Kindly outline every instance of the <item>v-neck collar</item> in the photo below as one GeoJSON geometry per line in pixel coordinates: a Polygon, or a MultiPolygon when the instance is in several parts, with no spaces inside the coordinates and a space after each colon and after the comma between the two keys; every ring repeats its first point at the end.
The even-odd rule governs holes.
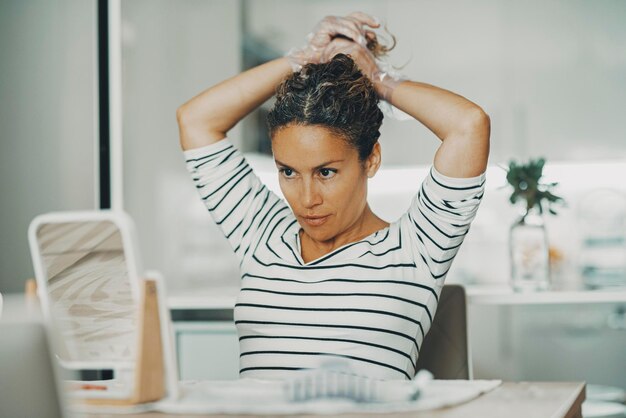
{"type": "Polygon", "coordinates": [[[362,243],[367,242],[372,238],[389,231],[391,227],[392,223],[386,227],[380,229],[359,240],[345,244],[315,259],[305,263],[302,256],[302,249],[299,231],[302,229],[297,221],[295,222],[290,231],[295,240],[295,246],[296,248],[295,255],[299,263],[304,266],[311,266],[322,262],[333,257],[337,253],[344,251],[348,247],[355,246],[362,243]]]}

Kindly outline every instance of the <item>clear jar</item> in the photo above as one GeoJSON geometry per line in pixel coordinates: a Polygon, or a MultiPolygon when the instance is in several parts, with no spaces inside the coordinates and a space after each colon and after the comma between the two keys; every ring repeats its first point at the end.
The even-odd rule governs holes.
{"type": "Polygon", "coordinates": [[[511,269],[511,285],[514,290],[519,292],[545,290],[550,289],[550,272],[548,239],[543,215],[539,213],[538,208],[532,208],[525,211],[510,227],[509,246],[511,269]]]}

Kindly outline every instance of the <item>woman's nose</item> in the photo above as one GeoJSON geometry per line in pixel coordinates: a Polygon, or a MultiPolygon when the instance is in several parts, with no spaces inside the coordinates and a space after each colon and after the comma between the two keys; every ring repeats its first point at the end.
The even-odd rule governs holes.
{"type": "Polygon", "coordinates": [[[302,199],[302,203],[305,208],[311,208],[316,206],[322,203],[322,197],[314,181],[303,181],[302,199]]]}

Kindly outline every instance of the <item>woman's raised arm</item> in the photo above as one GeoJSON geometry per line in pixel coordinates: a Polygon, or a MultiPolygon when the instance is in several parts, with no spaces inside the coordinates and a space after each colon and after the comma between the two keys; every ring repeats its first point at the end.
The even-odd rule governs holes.
{"type": "Polygon", "coordinates": [[[393,105],[417,119],[435,134],[442,142],[435,154],[433,165],[440,173],[450,177],[475,177],[486,171],[490,142],[490,120],[487,114],[477,105],[461,96],[444,89],[423,83],[411,81],[403,81],[394,88],[390,101],[393,105]]]}
{"type": "Polygon", "coordinates": [[[280,58],[250,69],[207,89],[184,104],[177,109],[177,119],[179,127],[180,142],[183,150],[197,148],[214,143],[224,138],[227,132],[249,113],[268,99],[274,94],[276,87],[285,76],[292,72],[290,64],[286,58],[280,58]]]}
{"type": "Polygon", "coordinates": [[[378,23],[372,16],[359,12],[354,12],[344,17],[328,16],[322,19],[308,36],[308,44],[301,48],[294,48],[285,57],[277,59],[253,68],[224,81],[204,91],[178,108],[177,113],[181,147],[185,150],[197,148],[214,143],[224,138],[227,132],[249,113],[272,96],[281,80],[293,71],[299,71],[306,63],[317,63],[324,59],[321,55],[334,37],[338,35],[357,40],[361,45],[365,45],[365,39],[362,35],[364,26],[379,27],[378,23]]]}
{"type": "Polygon", "coordinates": [[[443,142],[434,156],[434,166],[440,173],[449,177],[473,177],[482,174],[486,169],[489,151],[490,120],[486,113],[477,105],[465,98],[447,90],[424,83],[409,81],[399,81],[391,79],[384,73],[380,71],[374,57],[370,51],[360,45],[345,39],[335,39],[327,46],[325,55],[331,57],[340,52],[351,56],[365,75],[372,81],[379,96],[416,119],[428,128],[443,142]]]}

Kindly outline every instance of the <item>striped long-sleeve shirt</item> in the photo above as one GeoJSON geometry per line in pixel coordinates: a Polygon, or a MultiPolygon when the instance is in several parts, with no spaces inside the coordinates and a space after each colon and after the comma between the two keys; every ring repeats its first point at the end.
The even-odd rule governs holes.
{"type": "Polygon", "coordinates": [[[474,217],[484,191],[485,174],[471,178],[452,178],[442,175],[432,166],[406,212],[390,225],[358,241],[344,245],[313,261],[303,262],[299,237],[300,226],[287,203],[262,184],[239,150],[227,138],[213,144],[185,151],[186,164],[201,197],[214,221],[219,225],[239,259],[241,276],[240,291],[233,311],[240,344],[240,377],[277,378],[288,377],[292,370],[318,367],[321,361],[339,356],[349,362],[353,372],[381,379],[412,379],[422,342],[431,325],[445,277],[474,217]]]}

